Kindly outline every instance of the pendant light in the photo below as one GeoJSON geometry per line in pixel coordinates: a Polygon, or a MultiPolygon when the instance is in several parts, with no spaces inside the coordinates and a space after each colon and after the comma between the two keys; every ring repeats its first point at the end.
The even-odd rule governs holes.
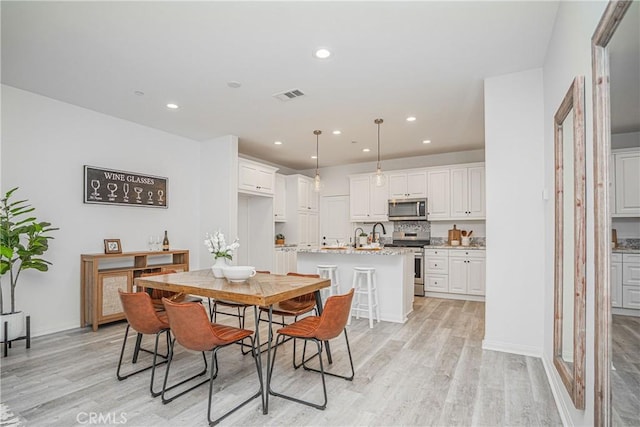
{"type": "Polygon", "coordinates": [[[374,120],[374,122],[377,126],[377,164],[375,178],[375,185],[380,188],[386,184],[386,176],[383,172],[381,168],[380,157],[380,124],[383,123],[383,119],[379,118],[374,120]]]}
{"type": "Polygon", "coordinates": [[[314,130],[314,135],[316,135],[316,168],[314,182],[314,191],[316,192],[320,192],[322,188],[322,185],[319,173],[318,161],[319,147],[319,135],[323,132],[320,130],[314,130]]]}

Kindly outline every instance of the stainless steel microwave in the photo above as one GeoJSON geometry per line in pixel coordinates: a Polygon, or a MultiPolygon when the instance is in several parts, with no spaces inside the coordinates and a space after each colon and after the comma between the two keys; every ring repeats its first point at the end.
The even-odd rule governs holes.
{"type": "Polygon", "coordinates": [[[418,199],[390,199],[388,205],[388,217],[390,221],[400,221],[423,220],[427,220],[427,198],[420,198],[418,199]]]}

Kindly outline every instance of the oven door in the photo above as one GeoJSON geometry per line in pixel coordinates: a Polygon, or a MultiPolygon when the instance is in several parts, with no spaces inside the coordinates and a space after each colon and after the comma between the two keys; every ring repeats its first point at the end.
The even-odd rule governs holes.
{"type": "Polygon", "coordinates": [[[414,255],[414,295],[419,296],[424,296],[424,261],[423,252],[415,252],[414,255]]]}

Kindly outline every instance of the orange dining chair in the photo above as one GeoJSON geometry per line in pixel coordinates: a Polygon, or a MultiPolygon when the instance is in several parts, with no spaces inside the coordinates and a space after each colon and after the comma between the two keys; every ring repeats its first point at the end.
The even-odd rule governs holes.
{"type": "MultiPolygon", "coordinates": [[[[327,394],[325,378],[325,374],[345,379],[349,381],[353,380],[355,373],[346,328],[354,293],[352,288],[347,294],[331,296],[327,299],[323,312],[320,316],[308,316],[292,324],[279,329],[272,361],[268,369],[268,393],[319,409],[324,410],[327,404],[327,394]],[[279,342],[286,338],[301,339],[305,340],[305,349],[308,341],[316,342],[317,353],[305,360],[305,350],[303,354],[301,364],[305,369],[321,373],[324,398],[323,403],[319,404],[303,400],[273,391],[271,387],[271,381],[273,374],[279,342]],[[337,337],[344,332],[351,370],[351,376],[346,376],[325,372],[322,360],[323,342],[337,337]],[[306,362],[315,357],[318,356],[320,369],[318,370],[307,366],[306,362]]],[[[294,366],[296,365],[294,351],[294,366]]]]}
{"type": "Polygon", "coordinates": [[[119,295],[124,313],[128,323],[126,328],[116,373],[117,379],[121,381],[135,374],[151,369],[150,393],[154,398],[162,393],[154,391],[154,379],[156,366],[167,362],[169,350],[169,325],[166,314],[155,310],[152,303],[151,298],[147,293],[142,292],[126,293],[119,289],[119,295]],[[137,337],[132,364],[137,363],[138,354],[140,350],[153,354],[153,361],[151,365],[134,371],[127,374],[121,374],[122,362],[125,349],[130,328],[133,328],[137,333],[137,337]],[[153,352],[140,347],[141,338],[143,334],[155,335],[155,344],[153,352]],[[166,334],[167,342],[167,355],[159,355],[158,351],[159,339],[162,334],[166,334]],[[158,363],[158,356],[164,359],[158,363]]]}
{"type": "MultiPolygon", "coordinates": [[[[250,305],[225,300],[215,299],[209,302],[210,310],[210,319],[214,324],[217,320],[217,315],[220,314],[238,318],[239,329],[243,329],[245,327],[246,311],[250,306],[250,305]],[[226,311],[221,311],[218,307],[224,307],[237,310],[237,314],[226,311]]],[[[244,341],[240,343],[243,355],[248,354],[250,350],[245,351],[245,346],[244,341]]],[[[256,273],[270,274],[270,271],[256,271],[256,273]]]]}
{"type": "Polygon", "coordinates": [[[166,385],[170,370],[174,345],[176,341],[186,349],[199,352],[212,351],[210,378],[179,394],[169,399],[165,399],[165,394],[163,386],[163,403],[170,401],[182,394],[209,381],[208,417],[209,425],[215,425],[230,414],[257,397],[261,397],[263,393],[261,359],[256,351],[253,331],[219,324],[211,323],[202,305],[194,303],[176,303],[164,298],[163,302],[174,337],[171,342],[169,360],[165,374],[164,384],[166,385]],[[250,339],[259,382],[259,390],[248,398],[216,419],[211,419],[213,388],[213,381],[218,375],[217,354],[220,349],[234,343],[241,342],[246,338],[250,339]]]}
{"type": "MultiPolygon", "coordinates": [[[[139,288],[139,290],[147,292],[151,297],[154,307],[158,310],[164,310],[164,307],[162,303],[162,298],[166,298],[178,302],[198,302],[202,303],[202,299],[198,297],[193,296],[179,292],[175,292],[151,288],[139,288]]],[[[160,275],[177,273],[177,271],[170,269],[162,271],[141,273],[140,277],[147,277],[160,275]]]]}

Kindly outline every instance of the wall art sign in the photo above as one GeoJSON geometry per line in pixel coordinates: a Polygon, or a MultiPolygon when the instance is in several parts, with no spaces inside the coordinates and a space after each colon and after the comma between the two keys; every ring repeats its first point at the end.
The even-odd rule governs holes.
{"type": "Polygon", "coordinates": [[[167,178],[130,172],[101,168],[84,165],[84,203],[97,204],[108,204],[162,208],[167,208],[167,178]]]}

